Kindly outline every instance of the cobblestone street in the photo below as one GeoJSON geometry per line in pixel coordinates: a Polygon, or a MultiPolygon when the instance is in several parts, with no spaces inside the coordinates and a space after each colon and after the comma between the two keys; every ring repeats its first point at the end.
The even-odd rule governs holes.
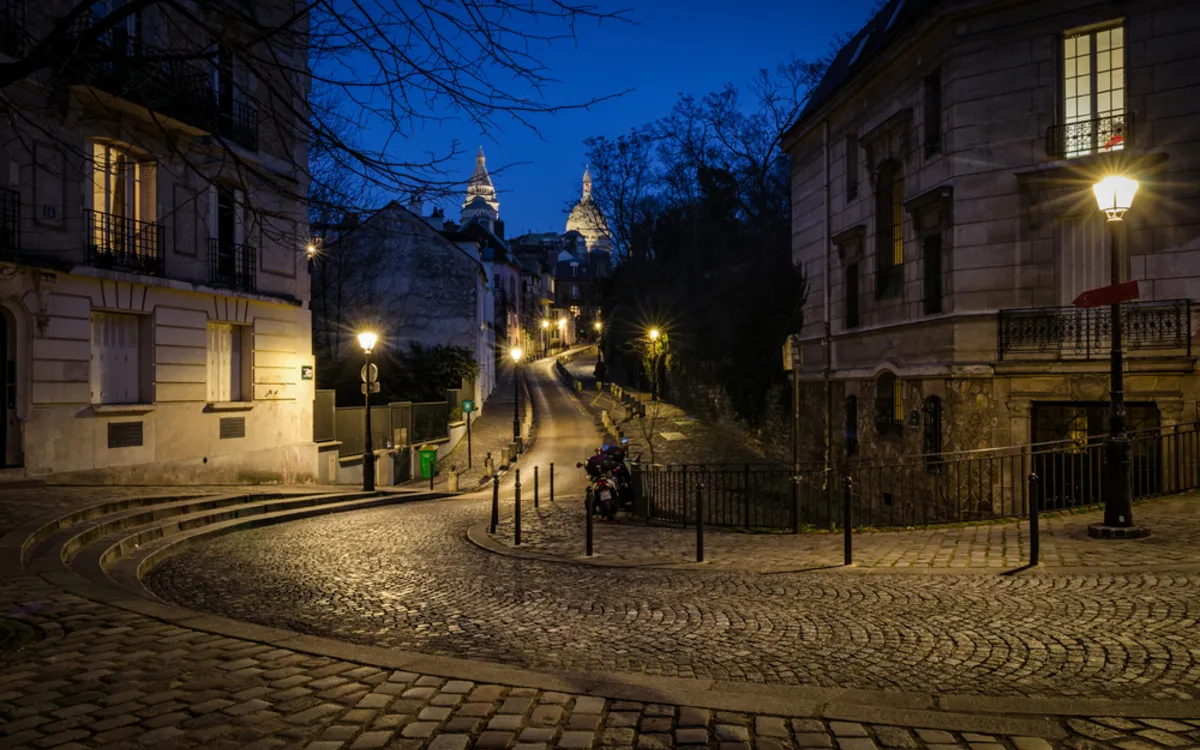
{"type": "MultiPolygon", "coordinates": [[[[1047,569],[1018,575],[949,570],[958,558],[1008,561],[1011,532],[1003,525],[859,535],[863,558],[939,565],[942,573],[843,570],[765,573],[719,562],[698,569],[614,568],[512,557],[472,545],[466,533],[489,517],[490,492],[337,513],[213,536],[154,566],[145,582],[172,606],[111,590],[78,575],[0,570],[0,743],[5,747],[399,748],[432,750],[570,748],[843,748],[1149,750],[1200,747],[1200,652],[1195,635],[1200,589],[1195,547],[1179,546],[1194,522],[1190,497],[1138,506],[1165,544],[1082,554],[1072,526],[1085,516],[1049,521],[1044,554],[1061,564],[1090,566],[1088,571],[1047,569]]],[[[537,547],[536,517],[574,524],[583,481],[572,460],[596,440],[591,418],[542,363],[529,367],[530,390],[539,414],[538,441],[521,463],[525,526],[537,547]],[[532,508],[529,466],[560,465],[557,507],[532,508]]],[[[77,507],[88,499],[161,496],[161,489],[43,489],[0,495],[2,517],[22,521],[21,501],[41,513],[77,507]]],[[[770,559],[801,539],[714,533],[713,555],[746,558],[748,546],[770,559]]],[[[599,552],[626,533],[629,556],[666,529],[600,526],[599,552]]],[[[501,517],[512,514],[513,472],[503,483],[501,517]]],[[[815,550],[828,537],[809,535],[815,550]]]]}

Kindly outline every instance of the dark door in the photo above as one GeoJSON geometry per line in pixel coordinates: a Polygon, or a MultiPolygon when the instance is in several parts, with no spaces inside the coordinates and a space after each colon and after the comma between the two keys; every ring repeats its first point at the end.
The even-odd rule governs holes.
{"type": "Polygon", "coordinates": [[[222,279],[231,280],[235,274],[236,238],[236,213],[237,207],[235,194],[233,190],[219,185],[217,191],[217,267],[218,273],[222,279]]]}

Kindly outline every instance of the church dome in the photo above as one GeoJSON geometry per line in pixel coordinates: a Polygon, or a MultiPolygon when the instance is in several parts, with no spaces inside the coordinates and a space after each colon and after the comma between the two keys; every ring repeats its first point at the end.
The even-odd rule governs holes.
{"type": "Polygon", "coordinates": [[[567,220],[566,233],[576,232],[584,238],[588,250],[610,251],[611,247],[610,233],[604,215],[592,195],[592,182],[589,169],[585,169],[582,186],[582,196],[572,209],[567,220]]]}

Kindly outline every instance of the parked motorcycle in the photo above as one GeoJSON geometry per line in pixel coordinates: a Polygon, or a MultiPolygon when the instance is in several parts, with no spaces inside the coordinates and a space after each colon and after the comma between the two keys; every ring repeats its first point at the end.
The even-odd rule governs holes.
{"type": "Polygon", "coordinates": [[[591,482],[587,490],[588,497],[592,499],[593,515],[615,521],[617,510],[629,510],[632,506],[632,486],[631,475],[626,462],[628,438],[613,446],[605,445],[595,451],[594,455],[585,463],[578,463],[577,467],[585,469],[591,482]]]}

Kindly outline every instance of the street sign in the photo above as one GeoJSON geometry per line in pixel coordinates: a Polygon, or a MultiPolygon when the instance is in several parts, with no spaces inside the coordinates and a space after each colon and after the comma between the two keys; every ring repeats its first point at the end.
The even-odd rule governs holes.
{"type": "Polygon", "coordinates": [[[473,411],[474,404],[472,400],[463,400],[462,405],[462,409],[464,413],[469,413],[473,411]]]}
{"type": "MultiPolygon", "coordinates": [[[[380,383],[376,382],[372,382],[370,385],[370,393],[380,393],[380,383]]],[[[368,386],[365,383],[360,386],[360,390],[364,395],[367,394],[367,390],[368,386]]]]}
{"type": "Polygon", "coordinates": [[[1090,308],[1104,306],[1139,299],[1138,281],[1133,280],[1094,289],[1083,292],[1073,301],[1073,305],[1082,308],[1090,308]]]}
{"type": "Polygon", "coordinates": [[[373,362],[370,366],[370,378],[368,382],[367,365],[364,365],[360,370],[360,377],[364,383],[370,382],[373,383],[377,381],[378,377],[378,368],[373,362]]]}
{"type": "Polygon", "coordinates": [[[314,376],[314,370],[313,366],[309,365],[302,365],[301,368],[301,380],[313,380],[314,376]]]}

